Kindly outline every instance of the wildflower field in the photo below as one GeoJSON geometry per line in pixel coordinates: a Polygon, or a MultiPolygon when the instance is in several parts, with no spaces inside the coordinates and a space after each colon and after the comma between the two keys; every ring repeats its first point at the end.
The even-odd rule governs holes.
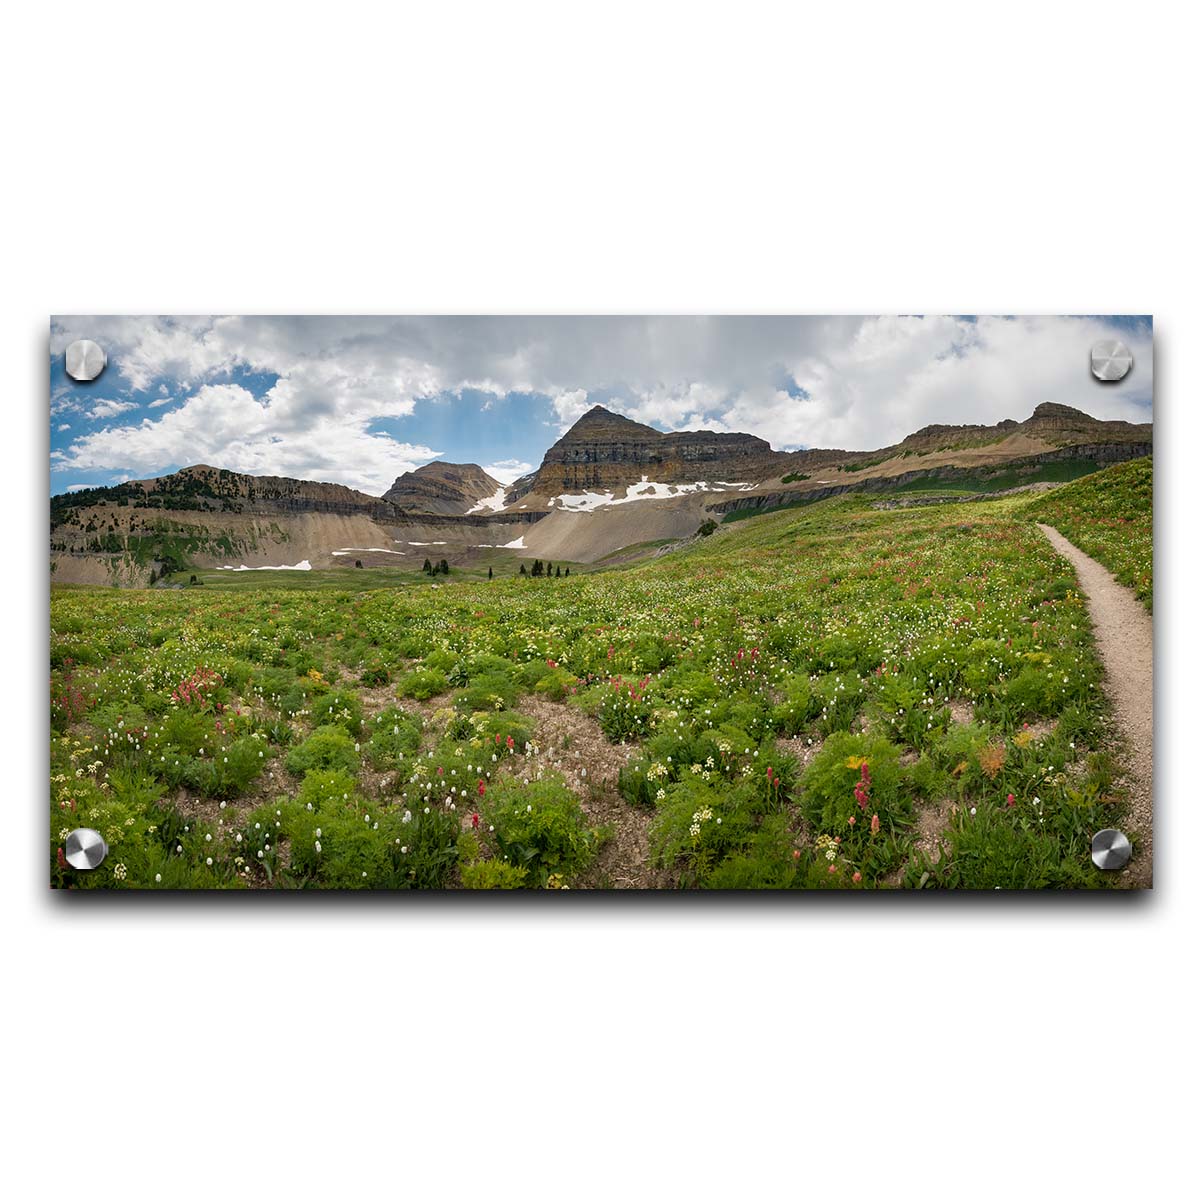
{"type": "Polygon", "coordinates": [[[1153,463],[1151,458],[1142,458],[1114,466],[1048,494],[1030,506],[1030,514],[1055,528],[1082,550],[1106,566],[1120,582],[1131,588],[1148,609],[1153,610],[1153,515],[1152,511],[1153,463]]]}
{"type": "MultiPolygon", "coordinates": [[[[563,888],[623,886],[721,888],[1076,888],[1111,884],[1089,861],[1089,836],[1123,814],[1116,752],[1087,614],[1070,569],[1035,527],[1059,496],[1094,488],[1142,469],[1131,463],[1032,503],[1023,496],[885,512],[848,497],[728,525],[682,549],[635,566],[548,580],[510,577],[374,590],[199,587],[179,590],[52,589],[50,864],[52,885],[115,888],[563,888]],[[68,830],[94,826],[111,847],[103,866],[88,875],[69,870],[61,853],[68,830]]],[[[1087,550],[1082,528],[1109,529],[1086,505],[1079,528],[1063,528],[1087,550]]]]}

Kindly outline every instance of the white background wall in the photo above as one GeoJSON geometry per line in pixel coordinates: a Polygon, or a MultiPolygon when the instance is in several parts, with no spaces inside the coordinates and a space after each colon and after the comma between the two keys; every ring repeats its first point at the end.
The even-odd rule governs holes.
{"type": "Polygon", "coordinates": [[[10,12],[6,27],[3,335],[9,488],[6,687],[4,1122],[16,1195],[364,1195],[372,1187],[408,1195],[972,1195],[1178,1194],[1190,1134],[1182,1088],[1194,1094],[1195,820],[1191,466],[1196,437],[1195,336],[1194,40],[1169,4],[840,5],[809,13],[766,4],[708,5],[263,5],[211,1],[203,6],[55,4],[10,12]],[[1159,633],[1157,889],[1152,897],[794,897],[748,900],[545,897],[520,904],[296,896],[150,901],[48,895],[45,870],[46,330],[50,312],[1154,312],[1156,319],[1159,633]]]}

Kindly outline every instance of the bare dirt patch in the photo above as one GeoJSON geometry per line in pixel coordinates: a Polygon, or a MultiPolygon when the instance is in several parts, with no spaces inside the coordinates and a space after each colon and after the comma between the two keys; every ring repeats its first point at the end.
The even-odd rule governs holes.
{"type": "MultiPolygon", "coordinates": [[[[798,774],[802,774],[823,746],[823,739],[801,735],[789,738],[777,737],[776,748],[781,752],[795,759],[798,766],[798,774]]],[[[788,816],[788,825],[793,835],[795,846],[800,849],[808,847],[812,842],[812,832],[807,822],[801,814],[799,804],[792,804],[788,816]]]]}
{"type": "Polygon", "coordinates": [[[1106,678],[1105,685],[1124,743],[1125,782],[1130,806],[1128,821],[1138,843],[1133,857],[1121,875],[1129,887],[1150,887],[1152,883],[1153,753],[1153,622],[1143,605],[1099,563],[1081,551],[1052,527],[1039,523],[1040,529],[1058,552],[1073,565],[1086,600],[1106,678]]]}
{"type": "Polygon", "coordinates": [[[973,703],[959,698],[954,698],[947,701],[946,706],[949,710],[953,721],[959,725],[966,725],[972,723],[974,716],[973,703]]]}
{"type": "Polygon", "coordinates": [[[520,772],[531,778],[546,769],[558,770],[577,795],[590,824],[608,827],[610,834],[600,849],[595,862],[575,885],[584,888],[660,889],[674,886],[668,872],[651,864],[648,831],[654,814],[650,810],[627,803],[616,790],[619,771],[634,757],[635,747],[610,744],[594,719],[574,707],[528,695],[522,701],[518,710],[536,720],[537,757],[518,761],[524,764],[520,772]]]}

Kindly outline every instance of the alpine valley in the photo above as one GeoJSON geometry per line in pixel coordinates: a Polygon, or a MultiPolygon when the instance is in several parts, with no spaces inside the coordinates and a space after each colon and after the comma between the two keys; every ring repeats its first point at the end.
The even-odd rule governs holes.
{"type": "Polygon", "coordinates": [[[399,477],[381,498],[332,483],[240,474],[211,465],[192,465],[167,476],[53,496],[50,503],[52,580],[57,583],[127,586],[186,583],[197,572],[287,569],[314,572],[359,567],[413,571],[428,559],[463,568],[517,570],[516,559],[541,559],[593,568],[666,552],[728,521],[850,492],[868,492],[879,506],[942,503],[1018,489],[1049,488],[1111,464],[1152,454],[1152,425],[1098,420],[1077,409],[1044,402],[1025,421],[1006,420],[994,425],[930,425],[878,451],[815,449],[781,453],[752,433],[662,432],[597,406],[588,411],[547,451],[538,470],[506,486],[476,465],[435,461],[399,477]]]}

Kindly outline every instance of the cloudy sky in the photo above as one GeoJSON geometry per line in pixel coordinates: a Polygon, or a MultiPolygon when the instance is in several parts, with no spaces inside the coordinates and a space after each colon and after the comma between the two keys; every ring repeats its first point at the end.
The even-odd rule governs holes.
{"type": "Polygon", "coordinates": [[[827,447],[869,449],[892,443],[925,424],[992,423],[1006,417],[1022,420],[1043,400],[1069,404],[1102,418],[1149,421],[1152,398],[1151,319],[1116,317],[891,317],[56,317],[50,325],[51,492],[154,476],[200,462],[239,471],[342,483],[379,495],[403,472],[435,459],[478,463],[505,483],[532,469],[565,428],[597,402],[664,431],[701,428],[755,433],[779,448],[827,447]],[[1120,385],[1100,385],[1090,375],[1087,356],[1094,341],[1117,336],[1131,346],[1136,366],[1120,385]],[[85,336],[105,347],[110,365],[96,382],[78,385],[65,374],[62,355],[68,343],[85,336]]]}

